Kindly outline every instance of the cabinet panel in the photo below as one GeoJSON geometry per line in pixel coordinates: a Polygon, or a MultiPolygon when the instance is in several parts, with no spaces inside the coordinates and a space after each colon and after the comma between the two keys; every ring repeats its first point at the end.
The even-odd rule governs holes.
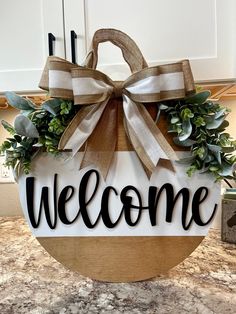
{"type": "MultiPolygon", "coordinates": [[[[88,0],[85,3],[85,17],[87,42],[90,42],[93,34],[97,29],[105,27],[117,28],[126,32],[135,40],[142,51],[146,59],[150,65],[175,61],[187,58],[191,60],[194,75],[196,80],[203,80],[221,78],[230,78],[235,76],[234,65],[235,41],[232,40],[235,35],[235,1],[231,0],[181,0],[177,1],[167,0],[151,0],[147,1],[141,0],[121,0],[117,1],[113,0],[102,0],[98,1],[88,0]]],[[[103,44],[100,50],[100,68],[109,73],[115,72],[116,76],[124,76],[128,75],[127,68],[122,65],[122,56],[119,50],[114,48],[109,44],[103,44]]]]}
{"type": "Polygon", "coordinates": [[[62,0],[34,0],[36,1],[26,0],[17,1],[11,0],[0,0],[1,19],[0,20],[0,36],[1,40],[0,59],[0,93],[7,90],[22,91],[38,90],[38,84],[42,70],[48,55],[48,32],[52,32],[56,38],[54,53],[59,56],[64,57],[64,41],[63,18],[63,4],[62,0]]]}
{"type": "Polygon", "coordinates": [[[71,36],[70,34],[72,30],[76,33],[77,37],[75,40],[75,49],[76,63],[80,64],[83,62],[87,52],[86,47],[86,40],[85,21],[84,17],[85,11],[84,4],[84,0],[64,0],[64,10],[65,32],[66,57],[68,61],[72,61],[71,42],[71,36]]]}

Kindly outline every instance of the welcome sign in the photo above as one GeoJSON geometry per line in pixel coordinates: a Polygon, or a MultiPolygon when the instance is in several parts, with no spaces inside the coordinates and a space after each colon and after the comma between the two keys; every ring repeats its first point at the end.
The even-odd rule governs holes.
{"type": "Polygon", "coordinates": [[[24,213],[32,232],[44,248],[55,258],[69,268],[95,279],[115,282],[143,280],[157,275],[176,265],[189,255],[199,244],[207,233],[215,215],[220,196],[220,185],[213,182],[212,178],[204,174],[189,179],[185,173],[185,166],[175,163],[176,172],[158,167],[149,180],[134,152],[124,151],[115,152],[114,160],[105,181],[97,168],[93,166],[78,170],[82,155],[78,153],[76,158],[70,159],[66,153],[56,158],[44,153],[35,158],[32,165],[32,172],[27,176],[22,174],[19,179],[20,197],[24,213]]]}
{"type": "Polygon", "coordinates": [[[39,108],[30,101],[8,92],[8,100],[14,106],[26,112],[17,117],[13,129],[6,121],[4,127],[17,134],[4,144],[9,164],[20,171],[18,179],[22,208],[31,230],[41,244],[53,257],[66,266],[94,279],[116,282],[138,281],[150,278],[167,271],[185,259],[201,242],[207,233],[216,213],[220,195],[220,184],[215,182],[214,174],[217,178],[232,175],[233,161],[228,153],[234,150],[234,143],[224,131],[217,131],[222,125],[227,114],[226,109],[207,101],[208,92],[196,93],[194,82],[188,60],[152,67],[148,66],[135,42],[123,32],[111,29],[101,29],[95,33],[90,51],[83,67],[54,56],[48,58],[40,83],[41,88],[48,91],[51,97],[39,108]],[[96,69],[98,57],[98,43],[109,41],[120,47],[132,73],[124,82],[116,81],[96,69]],[[44,151],[60,153],[55,156],[44,151]],[[183,152],[177,152],[177,148],[182,146],[183,152]],[[185,173],[191,169],[191,178],[185,173]],[[220,135],[223,147],[219,146],[220,135]],[[174,133],[174,139],[168,132],[174,133]]]}

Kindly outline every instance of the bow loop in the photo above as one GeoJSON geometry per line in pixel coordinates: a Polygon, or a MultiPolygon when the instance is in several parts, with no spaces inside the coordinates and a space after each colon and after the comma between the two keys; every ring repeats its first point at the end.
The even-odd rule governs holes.
{"type": "Polygon", "coordinates": [[[85,105],[102,102],[108,99],[111,95],[113,91],[113,81],[107,76],[103,73],[99,71],[85,68],[74,68],[71,70],[72,86],[74,101],[74,103],[78,105],[85,105]]]}
{"type": "Polygon", "coordinates": [[[126,93],[133,101],[138,102],[147,103],[173,99],[183,98],[187,95],[195,92],[195,88],[192,76],[190,67],[188,67],[189,63],[187,59],[181,62],[146,68],[138,72],[133,74],[124,82],[124,86],[126,93]]]}

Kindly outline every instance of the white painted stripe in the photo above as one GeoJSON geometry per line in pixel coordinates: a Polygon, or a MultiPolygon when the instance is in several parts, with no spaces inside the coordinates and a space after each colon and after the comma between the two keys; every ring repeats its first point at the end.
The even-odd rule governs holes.
{"type": "Polygon", "coordinates": [[[54,70],[49,70],[49,88],[58,88],[72,90],[72,81],[71,74],[70,72],[54,70]]]}
{"type": "Polygon", "coordinates": [[[135,94],[145,94],[158,93],[161,91],[168,91],[182,89],[184,88],[184,81],[183,72],[174,72],[176,73],[172,73],[162,74],[158,76],[151,76],[144,79],[138,81],[132,84],[126,88],[130,93],[135,94]]]}

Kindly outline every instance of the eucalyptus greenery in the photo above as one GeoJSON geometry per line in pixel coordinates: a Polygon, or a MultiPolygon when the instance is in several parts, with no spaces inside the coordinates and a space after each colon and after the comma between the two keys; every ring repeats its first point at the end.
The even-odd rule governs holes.
{"type": "Polygon", "coordinates": [[[236,156],[232,154],[236,148],[236,142],[225,130],[229,124],[226,118],[229,110],[219,104],[207,100],[210,95],[210,91],[203,91],[182,100],[175,100],[166,102],[159,105],[159,115],[161,111],[167,116],[168,122],[168,133],[174,133],[173,141],[177,145],[187,148],[190,152],[188,157],[184,158],[179,161],[181,163],[190,164],[186,173],[190,176],[197,171],[201,173],[211,173],[218,180],[225,178],[231,179],[235,179],[234,168],[234,164],[236,161],[236,156]]]}
{"type": "Polygon", "coordinates": [[[7,138],[0,147],[0,153],[6,153],[6,165],[18,171],[21,166],[26,174],[30,172],[30,165],[32,160],[40,150],[43,150],[53,154],[58,154],[58,144],[63,132],[78,110],[78,107],[73,106],[72,102],[60,99],[50,99],[45,101],[40,107],[36,105],[28,99],[19,96],[12,92],[7,92],[6,97],[9,104],[13,107],[20,110],[20,114],[15,117],[14,126],[3,120],[1,122],[2,126],[10,133],[11,137],[7,138]]]}
{"type": "MultiPolygon", "coordinates": [[[[225,178],[231,179],[235,179],[234,168],[236,157],[233,153],[236,148],[236,141],[232,139],[229,133],[224,131],[229,124],[226,120],[229,110],[216,103],[207,100],[210,94],[207,90],[181,100],[173,100],[164,102],[158,105],[157,124],[160,114],[164,114],[168,121],[168,132],[174,134],[173,140],[176,145],[186,148],[189,152],[189,156],[180,160],[179,163],[190,164],[186,173],[190,176],[197,171],[201,173],[207,172],[214,175],[217,180],[225,178]]],[[[69,123],[78,111],[78,106],[74,106],[72,102],[60,99],[47,99],[40,107],[35,105],[31,100],[19,96],[12,92],[7,92],[6,97],[8,102],[11,106],[20,110],[20,114],[16,118],[13,126],[3,120],[1,122],[3,127],[10,133],[11,137],[7,138],[0,147],[0,152],[6,154],[6,165],[18,171],[19,167],[22,167],[25,173],[29,173],[31,161],[40,150],[43,150],[53,154],[59,154],[58,145],[62,134],[69,123]]]]}

